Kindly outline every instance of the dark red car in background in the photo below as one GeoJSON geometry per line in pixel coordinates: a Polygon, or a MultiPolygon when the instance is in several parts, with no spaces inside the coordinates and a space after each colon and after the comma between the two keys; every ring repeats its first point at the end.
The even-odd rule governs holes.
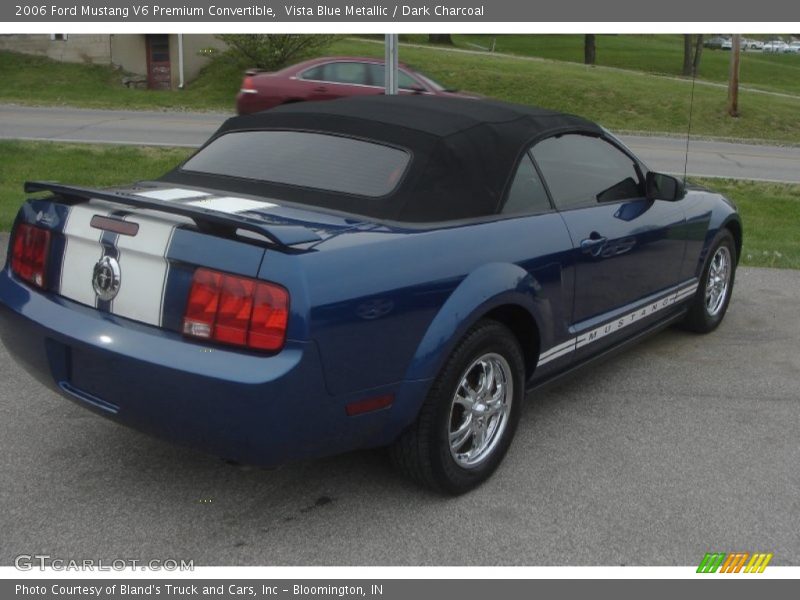
{"type": "MultiPolygon", "coordinates": [[[[241,115],[269,109],[282,104],[295,102],[333,99],[348,96],[384,94],[384,61],[379,59],[352,57],[324,57],[310,60],[273,72],[247,71],[237,98],[237,112],[241,115]]],[[[401,63],[399,73],[398,87],[401,94],[419,94],[466,97],[473,97],[447,89],[431,79],[401,63]]]]}

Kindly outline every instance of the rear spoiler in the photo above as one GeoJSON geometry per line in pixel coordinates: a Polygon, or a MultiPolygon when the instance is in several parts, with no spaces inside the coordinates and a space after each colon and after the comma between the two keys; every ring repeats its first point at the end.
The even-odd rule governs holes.
{"type": "Polygon", "coordinates": [[[240,214],[230,214],[189,205],[143,197],[128,193],[63,185],[49,182],[29,181],[24,184],[25,193],[48,191],[66,198],[88,201],[92,199],[98,199],[137,208],[155,210],[166,213],[187,217],[194,221],[198,228],[212,233],[234,235],[237,229],[245,230],[264,237],[274,244],[286,248],[300,244],[320,241],[322,238],[314,231],[306,227],[295,225],[281,225],[267,224],[257,219],[240,214]]]}

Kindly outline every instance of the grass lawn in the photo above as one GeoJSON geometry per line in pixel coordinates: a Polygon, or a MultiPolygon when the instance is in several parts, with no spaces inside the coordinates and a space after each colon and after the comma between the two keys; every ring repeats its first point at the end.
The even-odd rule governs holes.
{"type": "MultiPolygon", "coordinates": [[[[22,184],[25,180],[42,179],[95,187],[108,186],[157,177],[171,168],[187,156],[190,150],[159,147],[141,147],[11,141],[0,141],[0,164],[4,165],[0,175],[0,231],[8,231],[23,198],[22,184]]],[[[698,179],[699,183],[724,193],[736,202],[742,215],[745,232],[742,265],[787,268],[800,268],[800,190],[800,185],[779,184],[715,179],[698,179]]]]}
{"type": "Polygon", "coordinates": [[[5,102],[38,105],[67,105],[92,108],[130,109],[213,110],[234,111],[235,96],[240,86],[242,70],[233,66],[219,62],[212,65],[186,89],[174,91],[130,89],[122,85],[123,72],[107,66],[59,62],[43,57],[0,51],[0,102],[5,102]]]}
{"type": "MultiPolygon", "coordinates": [[[[429,74],[448,86],[510,101],[531,104],[580,114],[616,130],[686,133],[690,88],[688,83],[632,72],[610,71],[567,62],[524,60],[487,54],[470,54],[401,46],[401,60],[429,74]]],[[[108,68],[56,63],[46,59],[0,52],[0,102],[55,104],[109,108],[212,110],[231,110],[241,78],[241,70],[225,64],[213,64],[183,91],[165,92],[126,89],[118,83],[120,74],[108,68]]],[[[741,118],[733,119],[725,115],[726,89],[697,86],[695,93],[693,133],[708,136],[770,140],[800,144],[800,99],[769,96],[750,92],[740,93],[741,118]]],[[[341,40],[328,50],[329,54],[384,56],[381,44],[358,40],[341,40]]],[[[795,60],[800,68],[800,56],[778,57],[795,60]]]]}
{"type": "MultiPolygon", "coordinates": [[[[598,65],[641,71],[651,73],[680,76],[683,60],[683,35],[597,35],[596,42],[598,65]]],[[[579,63],[583,62],[584,35],[457,35],[452,38],[456,46],[469,49],[490,48],[494,39],[496,52],[538,57],[579,63]]],[[[800,94],[800,54],[764,54],[755,50],[741,53],[740,76],[740,85],[771,91],[795,94],[800,94]]],[[[731,55],[729,51],[703,49],[698,78],[716,82],[727,83],[731,55]]],[[[419,36],[420,41],[425,41],[427,36],[419,36]]]]}
{"type": "Polygon", "coordinates": [[[778,184],[737,180],[705,179],[696,179],[699,183],[724,194],[735,202],[740,212],[743,223],[744,235],[741,264],[751,266],[800,269],[800,188],[800,184],[778,184]]]}
{"type": "Polygon", "coordinates": [[[0,162],[3,166],[0,172],[0,231],[8,231],[25,196],[22,187],[25,180],[51,180],[71,184],[95,187],[109,186],[158,177],[172,168],[189,154],[189,149],[179,148],[71,144],[2,140],[0,144],[0,162]]]}
{"type": "MultiPolygon", "coordinates": [[[[599,69],[573,63],[523,60],[481,54],[477,55],[401,46],[400,53],[402,61],[429,74],[446,85],[515,102],[537,105],[573,113],[590,118],[612,129],[686,134],[691,87],[689,83],[653,77],[643,74],[599,69]]],[[[740,92],[740,118],[734,120],[725,114],[727,93],[726,89],[697,86],[695,90],[692,132],[698,135],[738,138],[763,139],[800,143],[800,99],[769,96],[750,92],[740,92]]],[[[382,45],[366,42],[341,42],[340,46],[350,53],[382,57],[382,45]]]]}

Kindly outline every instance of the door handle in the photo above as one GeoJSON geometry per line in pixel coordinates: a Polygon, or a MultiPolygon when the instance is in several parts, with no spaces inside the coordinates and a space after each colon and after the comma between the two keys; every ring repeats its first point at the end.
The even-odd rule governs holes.
{"type": "Polygon", "coordinates": [[[598,252],[607,241],[607,237],[600,235],[597,231],[593,231],[588,238],[581,240],[580,245],[581,249],[585,252],[589,252],[594,253],[598,252]]]}
{"type": "Polygon", "coordinates": [[[601,246],[607,242],[608,238],[601,235],[595,231],[593,231],[588,238],[581,240],[581,250],[594,250],[597,246],[601,246]]]}
{"type": "Polygon", "coordinates": [[[325,86],[318,86],[314,88],[313,91],[318,92],[323,92],[327,91],[327,87],[325,86]]]}

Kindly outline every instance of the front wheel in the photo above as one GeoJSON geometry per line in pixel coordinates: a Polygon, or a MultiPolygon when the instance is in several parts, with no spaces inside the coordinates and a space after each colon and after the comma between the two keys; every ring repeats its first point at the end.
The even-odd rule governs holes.
{"type": "Polygon", "coordinates": [[[451,355],[433,385],[415,423],[400,436],[391,449],[392,461],[404,473],[423,485],[451,494],[460,494],[476,487],[490,476],[502,460],[509,447],[519,420],[524,393],[524,360],[516,337],[502,324],[488,319],[476,324],[465,336],[451,355]]]}
{"type": "Polygon", "coordinates": [[[734,239],[729,230],[723,229],[714,240],[701,276],[697,292],[684,322],[685,328],[700,333],[708,333],[717,328],[723,319],[729,304],[733,287],[737,262],[736,247],[734,239]]]}

